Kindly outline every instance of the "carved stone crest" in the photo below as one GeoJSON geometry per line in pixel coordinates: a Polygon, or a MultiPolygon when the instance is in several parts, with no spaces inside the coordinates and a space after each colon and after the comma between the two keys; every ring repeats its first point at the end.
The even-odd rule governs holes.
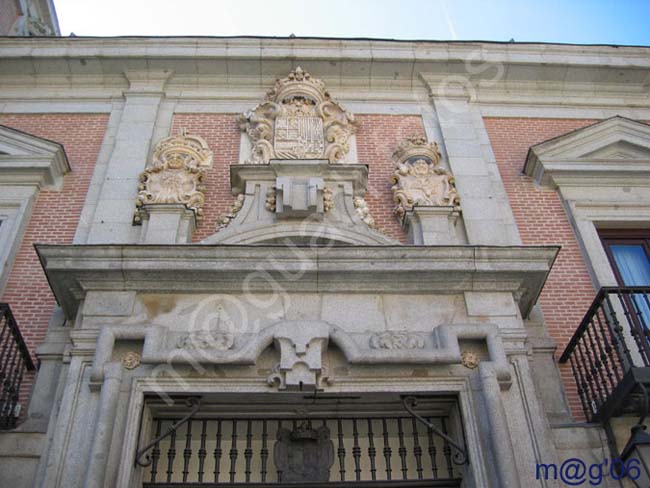
{"type": "Polygon", "coordinates": [[[211,317],[207,324],[200,324],[196,329],[183,334],[176,340],[176,348],[189,350],[194,349],[203,349],[226,350],[231,349],[234,344],[234,332],[235,327],[233,322],[229,315],[225,310],[222,305],[218,305],[214,317],[211,317]]]}
{"type": "Polygon", "coordinates": [[[415,206],[455,206],[459,204],[459,197],[454,185],[453,176],[445,169],[439,166],[441,155],[435,143],[427,143],[423,137],[412,137],[401,143],[393,154],[393,159],[397,165],[392,178],[393,186],[393,198],[396,203],[395,213],[401,217],[407,210],[411,210],[415,206]]]}
{"type": "Polygon", "coordinates": [[[206,170],[212,166],[212,159],[213,155],[205,140],[199,136],[190,134],[183,130],[180,134],[168,137],[162,140],[156,145],[152,159],[140,175],[139,191],[136,201],[137,210],[134,219],[135,224],[141,222],[140,208],[144,205],[157,204],[182,204],[194,212],[197,219],[202,217],[202,208],[205,199],[203,191],[202,180],[206,170]]]}
{"type": "Polygon", "coordinates": [[[238,117],[241,130],[246,131],[252,142],[252,156],[246,163],[255,164],[266,164],[272,159],[327,159],[332,163],[341,162],[349,150],[348,139],[356,130],[358,124],[353,115],[336,102],[331,99],[323,81],[313,77],[298,66],[286,78],[277,80],[273,89],[268,92],[264,101],[238,117]]]}
{"type": "Polygon", "coordinates": [[[324,425],[314,429],[303,423],[293,430],[279,428],[277,432],[277,441],[274,446],[274,460],[277,470],[282,472],[282,482],[292,483],[305,482],[329,482],[330,469],[334,461],[334,448],[329,429],[324,425]]]}
{"type": "Polygon", "coordinates": [[[420,334],[404,331],[385,331],[387,332],[372,334],[369,344],[372,349],[419,349],[424,347],[425,343],[424,339],[420,334]]]}

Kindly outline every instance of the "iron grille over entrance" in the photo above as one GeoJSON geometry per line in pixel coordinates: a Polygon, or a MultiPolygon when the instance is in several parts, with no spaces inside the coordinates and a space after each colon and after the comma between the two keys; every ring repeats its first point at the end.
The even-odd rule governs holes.
{"type": "MultiPolygon", "coordinates": [[[[154,446],[150,456],[151,464],[144,469],[144,486],[152,488],[190,486],[293,486],[307,484],[315,486],[367,486],[372,487],[415,486],[432,486],[447,487],[460,486],[461,468],[454,463],[451,445],[402,409],[381,407],[380,412],[357,408],[351,411],[338,405],[339,412],[308,411],[299,406],[299,414],[289,415],[272,407],[258,414],[248,412],[211,414],[198,414],[154,446]]],[[[418,409],[421,415],[443,432],[457,438],[460,428],[452,413],[440,414],[455,407],[447,404],[442,408],[418,409]]],[[[152,415],[150,427],[152,439],[167,431],[182,415],[171,417],[161,413],[152,415]]]]}

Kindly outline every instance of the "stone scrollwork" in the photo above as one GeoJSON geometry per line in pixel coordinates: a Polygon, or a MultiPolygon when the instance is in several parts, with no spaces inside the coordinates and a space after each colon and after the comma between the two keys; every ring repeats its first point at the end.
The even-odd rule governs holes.
{"type": "Polygon", "coordinates": [[[416,206],[443,206],[447,207],[459,205],[459,197],[454,184],[454,177],[444,168],[439,166],[441,160],[441,156],[436,143],[429,143],[422,137],[412,137],[399,144],[393,155],[393,159],[397,165],[392,178],[393,186],[393,198],[396,204],[395,213],[401,217],[409,210],[416,206]]]}
{"type": "Polygon", "coordinates": [[[367,203],[364,198],[360,197],[354,197],[353,202],[357,213],[360,217],[363,222],[367,224],[371,228],[375,228],[375,219],[371,216],[369,207],[367,203]]]}
{"type": "Polygon", "coordinates": [[[234,202],[231,207],[229,212],[221,216],[218,220],[218,228],[222,229],[228,226],[228,225],[236,216],[243,206],[245,198],[245,194],[242,193],[237,196],[234,202]]]}
{"type": "Polygon", "coordinates": [[[153,204],[181,204],[193,211],[197,219],[202,218],[202,209],[205,199],[202,180],[207,169],[212,166],[213,153],[209,148],[206,141],[198,135],[192,135],[183,129],[180,134],[174,135],[161,140],[156,146],[151,160],[140,175],[139,191],[136,201],[136,213],[134,219],[135,224],[142,221],[141,210],[142,206],[153,204]]]}
{"type": "Polygon", "coordinates": [[[424,348],[425,344],[424,338],[419,334],[406,331],[387,331],[385,332],[373,334],[370,338],[369,344],[372,349],[419,349],[424,348]]]}
{"type": "Polygon", "coordinates": [[[356,132],[358,124],[353,115],[332,99],[326,89],[323,81],[313,77],[298,66],[286,78],[276,80],[275,86],[268,92],[264,101],[238,117],[241,130],[247,132],[252,144],[252,154],[247,164],[266,164],[272,159],[327,159],[332,163],[340,163],[349,151],[349,137],[356,132]]]}

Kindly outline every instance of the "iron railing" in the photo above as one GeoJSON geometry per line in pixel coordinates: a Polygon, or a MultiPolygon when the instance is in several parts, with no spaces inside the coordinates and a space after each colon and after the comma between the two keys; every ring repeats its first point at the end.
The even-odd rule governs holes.
{"type": "Polygon", "coordinates": [[[0,302],[0,431],[15,428],[19,414],[20,389],[25,371],[34,371],[36,368],[13,315],[8,304],[0,302]]]}
{"type": "MultiPolygon", "coordinates": [[[[445,439],[437,436],[413,416],[370,416],[345,414],[341,417],[314,415],[306,417],[276,417],[268,416],[228,416],[193,418],[153,446],[144,475],[144,488],[191,486],[226,486],[241,485],[253,487],[313,486],[421,487],[460,487],[462,466],[456,464],[452,447],[445,439]],[[311,482],[296,478],[296,471],[291,469],[292,463],[302,466],[307,463],[316,475],[311,482]],[[300,445],[289,446],[292,440],[300,445]]],[[[153,418],[152,435],[156,439],[180,418],[153,418]]],[[[450,429],[449,417],[422,416],[446,434],[450,429]]]]}
{"type": "Polygon", "coordinates": [[[560,358],[559,363],[569,362],[577,385],[578,394],[587,420],[594,422],[604,422],[614,415],[625,413],[625,407],[632,407],[632,397],[638,390],[638,385],[650,380],[650,287],[604,287],[599,292],[560,358]]]}

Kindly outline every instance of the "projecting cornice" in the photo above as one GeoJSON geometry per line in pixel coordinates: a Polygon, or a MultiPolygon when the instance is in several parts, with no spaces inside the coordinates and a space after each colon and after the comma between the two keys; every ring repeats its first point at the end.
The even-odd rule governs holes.
{"type": "Polygon", "coordinates": [[[461,95],[480,103],[516,105],[524,104],[574,106],[648,108],[650,103],[647,87],[650,82],[650,47],[470,42],[278,38],[78,38],[0,38],[0,85],[4,94],[0,100],[50,99],[56,87],[55,99],[83,99],[97,102],[120,96],[128,85],[125,74],[135,67],[150,66],[152,71],[172,73],[165,88],[165,96],[205,104],[205,100],[231,101],[245,107],[260,97],[274,80],[299,65],[327,82],[332,94],[345,103],[358,100],[361,93],[363,100],[412,102],[414,92],[420,97],[446,95],[460,85],[461,95]]]}
{"type": "Polygon", "coordinates": [[[55,296],[69,317],[74,316],[80,302],[88,291],[126,290],[150,293],[227,293],[247,291],[256,292],[269,292],[269,279],[274,280],[273,286],[291,292],[309,293],[336,292],[356,292],[431,293],[446,294],[467,291],[513,292],[523,316],[527,315],[538,296],[560,248],[552,246],[541,247],[523,246],[504,247],[442,246],[431,247],[369,246],[321,248],[272,246],[223,246],[189,245],[180,246],[114,245],[74,246],[36,245],[36,249],[55,296]]]}

